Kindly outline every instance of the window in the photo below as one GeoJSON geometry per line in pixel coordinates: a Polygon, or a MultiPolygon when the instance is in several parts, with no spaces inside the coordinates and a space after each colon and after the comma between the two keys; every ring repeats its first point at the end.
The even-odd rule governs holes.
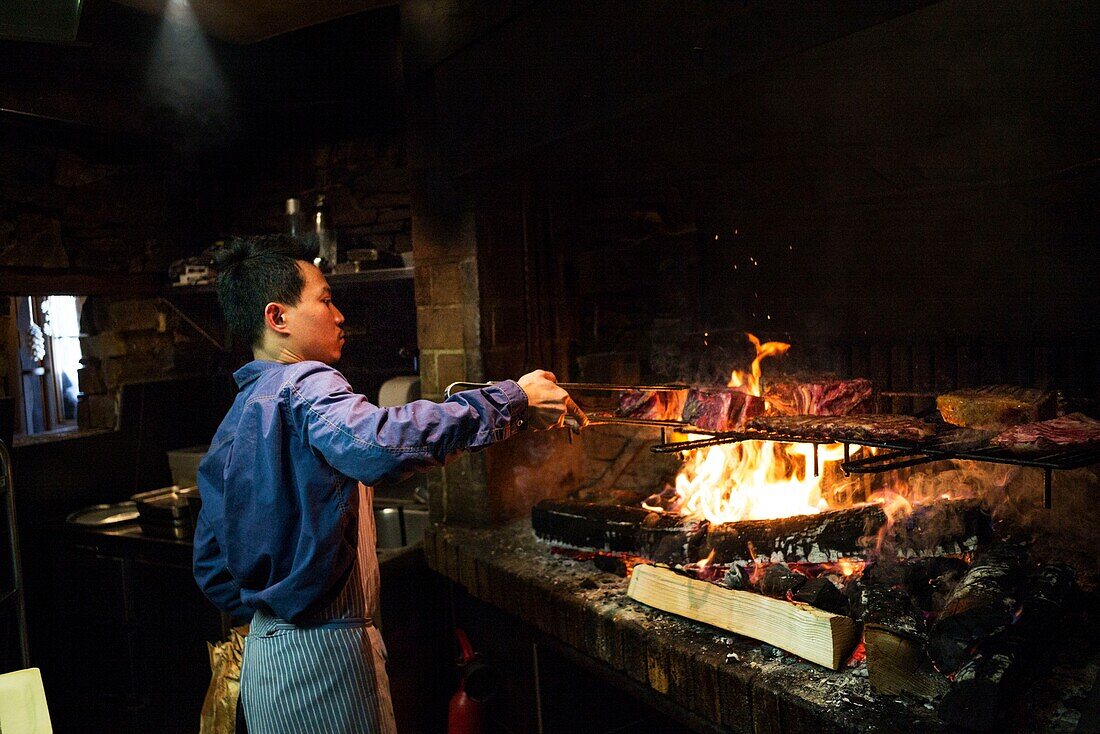
{"type": "Polygon", "coordinates": [[[10,306],[9,352],[10,358],[8,385],[15,398],[14,435],[28,435],[73,429],[77,427],[78,372],[81,360],[79,317],[85,298],[68,295],[26,296],[12,298],[10,306]]]}

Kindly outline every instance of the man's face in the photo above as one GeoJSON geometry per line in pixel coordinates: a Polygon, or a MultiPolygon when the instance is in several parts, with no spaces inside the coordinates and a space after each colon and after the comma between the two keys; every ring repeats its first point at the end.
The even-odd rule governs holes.
{"type": "Polygon", "coordinates": [[[301,261],[297,263],[304,282],[299,304],[286,308],[286,323],[293,343],[291,348],[304,360],[316,360],[330,365],[336,363],[340,358],[345,339],[342,327],[345,318],[332,302],[332,294],[326,279],[319,269],[312,264],[301,261]]]}

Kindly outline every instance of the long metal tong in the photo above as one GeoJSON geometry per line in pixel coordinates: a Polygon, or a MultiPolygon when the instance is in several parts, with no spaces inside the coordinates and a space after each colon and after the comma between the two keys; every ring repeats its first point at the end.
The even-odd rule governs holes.
{"type": "MultiPolygon", "coordinates": [[[[586,413],[574,404],[565,419],[564,426],[575,430],[592,425],[610,424],[648,426],[664,428],[677,428],[687,425],[681,420],[656,420],[631,418],[601,413],[586,413]]],[[[687,390],[691,386],[684,384],[644,385],[630,385],[591,383],[559,382],[558,385],[568,392],[581,391],[610,391],[614,392],[633,391],[674,391],[687,390]]],[[[451,397],[454,393],[466,390],[483,388],[495,384],[495,382],[459,382],[449,384],[444,391],[445,397],[451,397]]]]}

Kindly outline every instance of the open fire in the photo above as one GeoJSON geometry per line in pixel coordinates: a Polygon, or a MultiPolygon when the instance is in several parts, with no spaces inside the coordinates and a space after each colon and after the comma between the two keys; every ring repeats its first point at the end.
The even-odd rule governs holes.
{"type": "MultiPolygon", "coordinates": [[[[831,506],[821,491],[825,471],[813,472],[813,445],[764,441],[743,441],[684,452],[684,463],[671,488],[646,500],[642,507],[657,512],[674,512],[691,519],[704,519],[715,524],[744,520],[767,519],[818,513],[831,506]]],[[[757,352],[748,371],[733,370],[727,387],[763,399],[762,361],[766,358],[785,354],[791,345],[774,341],[762,343],[754,334],[747,334],[757,352]]],[[[819,446],[817,458],[823,468],[843,459],[843,448],[838,444],[819,446]]],[[[688,439],[704,437],[689,433],[688,439]]]]}

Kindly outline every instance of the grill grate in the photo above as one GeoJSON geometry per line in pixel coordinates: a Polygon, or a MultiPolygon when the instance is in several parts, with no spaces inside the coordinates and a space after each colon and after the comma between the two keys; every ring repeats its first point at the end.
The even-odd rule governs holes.
{"type": "Polygon", "coordinates": [[[750,440],[814,444],[814,475],[819,473],[816,445],[842,443],[845,457],[840,469],[846,474],[865,474],[878,473],[951,459],[959,459],[1037,468],[1044,470],[1044,506],[1049,509],[1052,504],[1052,471],[1069,470],[1100,463],[1100,444],[1055,448],[1030,452],[1020,452],[988,444],[994,432],[980,432],[969,429],[950,430],[924,442],[855,440],[842,436],[805,435],[789,432],[751,430],[717,433],[690,429],[692,433],[711,433],[707,438],[676,442],[663,442],[650,448],[654,453],[667,454],[750,440]],[[849,459],[852,445],[883,449],[887,452],[856,459],[849,459]]]}

